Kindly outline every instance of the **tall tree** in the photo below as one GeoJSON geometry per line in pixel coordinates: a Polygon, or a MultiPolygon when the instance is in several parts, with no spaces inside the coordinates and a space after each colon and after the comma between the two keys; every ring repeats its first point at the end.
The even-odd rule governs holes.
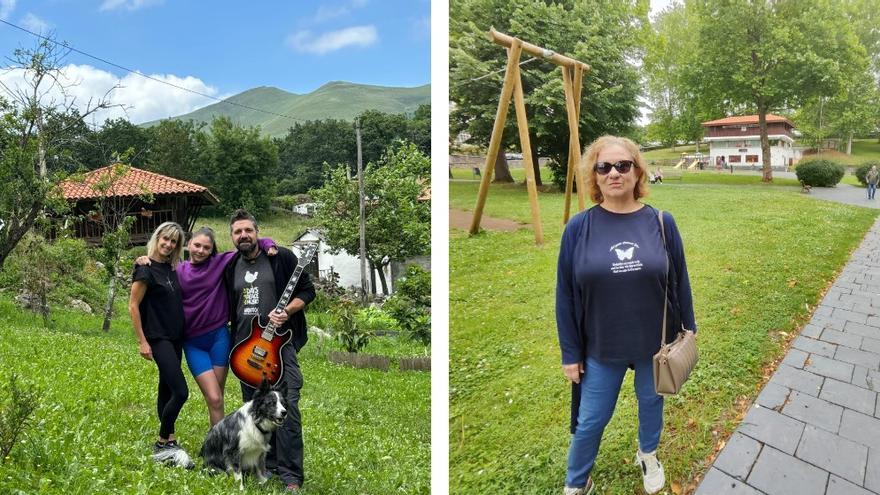
{"type": "Polygon", "coordinates": [[[279,192],[285,194],[294,194],[305,193],[311,189],[320,186],[323,182],[325,164],[339,165],[346,164],[350,170],[356,166],[356,137],[352,122],[332,119],[318,121],[297,122],[279,144],[279,170],[280,174],[279,192]]]}
{"type": "Polygon", "coordinates": [[[148,129],[150,143],[146,163],[146,169],[157,173],[190,181],[195,181],[200,178],[203,165],[200,159],[207,137],[202,131],[204,124],[191,121],[186,121],[167,119],[148,129]]]}
{"type": "Polygon", "coordinates": [[[688,4],[696,9],[700,18],[699,35],[699,51],[688,83],[707,101],[727,101],[731,106],[746,105],[758,114],[763,163],[763,181],[773,180],[766,117],[768,113],[796,107],[816,95],[835,95],[841,88],[846,74],[858,69],[866,56],[839,4],[832,2],[807,2],[800,0],[730,0],[722,2],[711,0],[697,0],[688,4]]]}
{"type": "Polygon", "coordinates": [[[235,124],[227,117],[217,117],[212,122],[203,158],[206,162],[200,183],[208,186],[221,200],[219,210],[225,214],[239,208],[245,208],[255,214],[268,211],[277,181],[278,152],[273,141],[265,137],[261,137],[259,128],[244,128],[235,124]]]}
{"type": "MultiPolygon", "coordinates": [[[[404,143],[388,150],[382,163],[369,163],[364,172],[366,234],[366,256],[371,267],[379,271],[383,291],[386,295],[388,291],[383,268],[393,261],[401,261],[413,256],[430,253],[430,203],[419,199],[426,189],[430,187],[430,158],[420,152],[414,144],[404,143]]],[[[322,189],[313,190],[311,194],[319,206],[316,212],[316,219],[324,231],[328,245],[337,253],[343,250],[352,254],[359,253],[359,206],[358,183],[348,177],[347,166],[339,166],[330,171],[322,189]]]]}
{"type": "MultiPolygon", "coordinates": [[[[475,143],[486,146],[489,141],[501,90],[506,54],[503,48],[487,40],[486,33],[491,27],[542,47],[560,52],[589,64],[592,70],[584,76],[579,133],[583,144],[603,134],[625,134],[631,130],[639,113],[637,97],[641,91],[637,67],[632,62],[640,58],[648,24],[648,1],[624,2],[605,0],[570,0],[563,2],[535,0],[451,0],[450,5],[450,98],[456,104],[450,113],[450,133],[466,131],[475,143]]],[[[533,155],[550,157],[555,182],[562,186],[566,176],[569,136],[562,77],[555,65],[523,55],[521,70],[533,155]]],[[[512,111],[504,132],[503,148],[508,148],[519,142],[512,111]]]]}
{"type": "Polygon", "coordinates": [[[104,161],[100,166],[105,166],[120,159],[123,154],[128,158],[129,165],[139,168],[145,168],[149,151],[150,139],[149,130],[133,124],[126,119],[120,118],[106,120],[97,135],[97,143],[104,161]]]}
{"type": "MultiPolygon", "coordinates": [[[[0,83],[6,99],[0,98],[0,135],[3,148],[0,152],[0,269],[14,247],[31,228],[51,201],[59,199],[58,182],[64,175],[63,167],[54,157],[62,154],[60,150],[67,137],[66,132],[47,132],[47,122],[50,115],[65,115],[84,119],[94,112],[112,106],[102,97],[75,111],[75,100],[68,92],[62,72],[62,61],[69,51],[50,39],[43,39],[34,48],[14,50],[9,69],[23,74],[23,85],[16,86],[6,83],[0,83]]],[[[59,126],[58,130],[64,130],[67,126],[59,126]]]]}

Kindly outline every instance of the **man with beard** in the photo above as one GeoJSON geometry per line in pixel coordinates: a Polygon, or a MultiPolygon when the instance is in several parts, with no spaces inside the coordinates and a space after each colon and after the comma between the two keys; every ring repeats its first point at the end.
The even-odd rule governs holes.
{"type": "MultiPolygon", "coordinates": [[[[270,257],[259,247],[258,238],[259,230],[255,218],[246,211],[240,209],[234,212],[230,220],[231,239],[238,251],[226,268],[224,277],[229,297],[231,327],[236,344],[250,337],[253,316],[259,315],[263,324],[269,321],[282,333],[288,330],[292,332],[290,343],[284,346],[281,351],[284,367],[280,385],[288,414],[282,426],[275,432],[267,458],[266,467],[284,483],[289,491],[298,493],[304,481],[303,462],[303,443],[300,411],[298,405],[303,379],[297,357],[299,351],[307,341],[306,323],[303,308],[315,298],[315,290],[307,272],[302,272],[288,304],[282,311],[275,308],[297,265],[297,258],[289,249],[279,246],[277,254],[270,257]]],[[[248,402],[256,391],[248,385],[241,383],[243,400],[248,402]]]]}

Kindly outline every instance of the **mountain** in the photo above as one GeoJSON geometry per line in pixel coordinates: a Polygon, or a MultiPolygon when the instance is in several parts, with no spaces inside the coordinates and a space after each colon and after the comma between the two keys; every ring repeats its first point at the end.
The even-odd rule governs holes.
{"type": "MultiPolygon", "coordinates": [[[[226,116],[242,126],[260,126],[264,135],[282,138],[297,121],[332,119],[351,120],[365,110],[377,110],[388,113],[412,113],[422,104],[430,104],[430,84],[409,88],[376,86],[336,81],[325,84],[313,92],[300,95],[272,87],[257,87],[228,98],[224,101],[292,117],[296,120],[221,102],[216,103],[184,115],[172,118],[176,120],[190,120],[209,123],[214,116],[226,116]]],[[[141,125],[148,127],[154,125],[160,121],[153,121],[141,125]]]]}

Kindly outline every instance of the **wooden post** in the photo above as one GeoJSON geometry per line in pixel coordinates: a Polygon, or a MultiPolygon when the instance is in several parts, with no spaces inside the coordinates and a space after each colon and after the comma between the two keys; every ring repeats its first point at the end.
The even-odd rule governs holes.
{"type": "MultiPolygon", "coordinates": [[[[582,86],[583,74],[585,70],[583,66],[577,66],[574,70],[573,92],[575,105],[575,122],[579,124],[579,117],[581,113],[582,86]]],[[[586,196],[587,188],[586,180],[583,175],[583,171],[579,165],[576,169],[576,176],[578,178],[579,189],[583,190],[586,196]]],[[[580,144],[579,131],[577,124],[574,129],[577,137],[574,140],[578,147],[579,164],[582,151],[580,144]]],[[[583,210],[583,206],[580,208],[583,210]]]]}
{"type": "MultiPolygon", "coordinates": [[[[567,199],[566,206],[570,206],[570,197],[571,193],[570,184],[572,175],[576,176],[578,181],[578,193],[579,211],[583,210],[585,206],[583,181],[580,173],[577,169],[580,161],[580,148],[578,136],[578,124],[574,99],[573,75],[569,73],[568,67],[562,67],[567,113],[570,134],[566,192],[567,199]]],[[[567,223],[571,211],[567,207],[564,213],[563,223],[567,223]]]]}
{"type": "Polygon", "coordinates": [[[532,152],[529,139],[527,118],[524,100],[521,75],[519,65],[515,65],[514,88],[514,103],[525,171],[527,188],[530,204],[535,241],[537,245],[543,245],[543,235],[534,172],[532,165],[532,152]]]}
{"type": "Polygon", "coordinates": [[[481,218],[496,160],[497,154],[500,148],[510,100],[515,84],[513,78],[516,73],[522,49],[522,42],[515,39],[508,50],[508,61],[494,125],[486,158],[483,175],[469,233],[474,234],[479,232],[481,218]]]}

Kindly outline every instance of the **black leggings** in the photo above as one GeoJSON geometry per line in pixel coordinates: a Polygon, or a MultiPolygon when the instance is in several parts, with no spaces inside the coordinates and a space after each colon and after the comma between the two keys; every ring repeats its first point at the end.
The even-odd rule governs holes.
{"type": "Polygon", "coordinates": [[[182,342],[174,342],[166,340],[157,340],[150,343],[154,360],[159,370],[159,377],[157,403],[157,409],[160,425],[159,436],[166,439],[175,431],[174,426],[180,411],[188,398],[188,387],[181,368],[182,352],[182,342]]]}

